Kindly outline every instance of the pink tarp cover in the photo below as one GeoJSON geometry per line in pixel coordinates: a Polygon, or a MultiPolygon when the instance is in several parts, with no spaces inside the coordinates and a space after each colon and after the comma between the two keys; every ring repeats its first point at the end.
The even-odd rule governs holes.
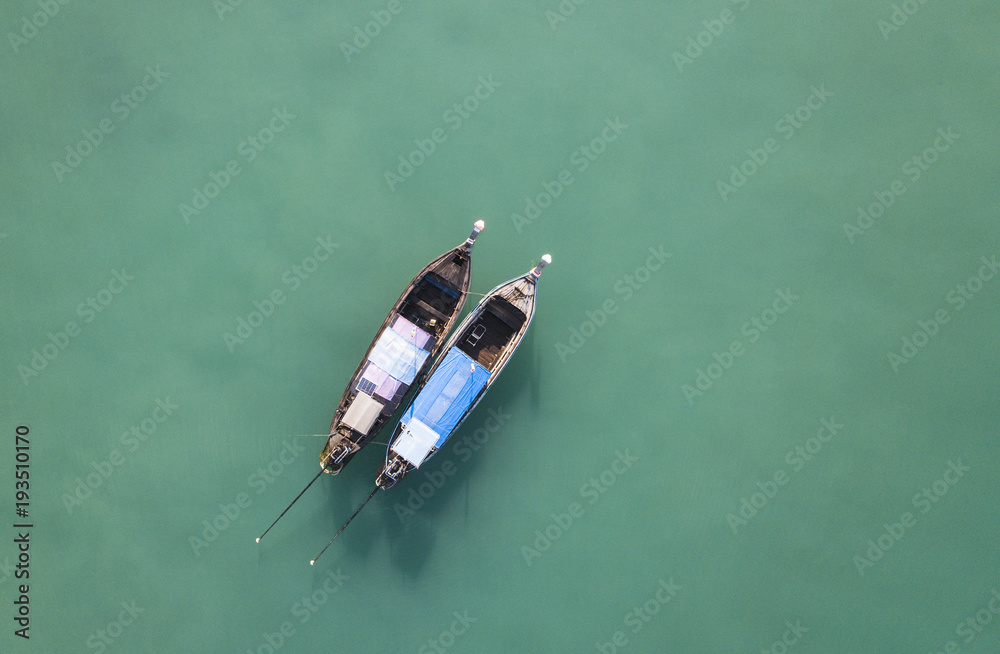
{"type": "Polygon", "coordinates": [[[379,367],[370,362],[368,363],[362,377],[376,385],[375,394],[388,400],[393,398],[401,383],[379,367]]]}
{"type": "Polygon", "coordinates": [[[395,320],[392,324],[392,329],[412,343],[414,343],[419,347],[426,349],[425,345],[430,338],[429,334],[421,329],[417,328],[408,320],[401,316],[397,316],[395,320]]]}
{"type": "Polygon", "coordinates": [[[415,371],[408,371],[406,365],[399,367],[401,363],[406,361],[406,349],[410,352],[410,360],[415,355],[419,355],[414,365],[422,364],[428,353],[425,347],[432,336],[400,315],[391,323],[391,330],[396,336],[392,337],[384,332],[369,358],[369,362],[361,377],[376,386],[374,394],[388,400],[394,397],[403,382],[378,365],[376,361],[391,367],[397,374],[409,372],[415,375],[415,371]],[[399,350],[400,346],[405,350],[399,350]],[[414,347],[419,349],[408,349],[414,347]]]}

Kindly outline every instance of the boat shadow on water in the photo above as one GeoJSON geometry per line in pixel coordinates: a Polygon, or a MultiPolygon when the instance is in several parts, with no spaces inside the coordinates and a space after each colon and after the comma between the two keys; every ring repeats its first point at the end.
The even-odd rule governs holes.
{"type": "MultiPolygon", "coordinates": [[[[353,512],[372,489],[374,473],[382,459],[382,454],[378,449],[368,448],[357,455],[358,463],[348,467],[330,480],[328,497],[330,502],[325,506],[323,519],[324,535],[336,531],[353,512]]],[[[342,548],[340,559],[350,568],[356,561],[366,559],[382,549],[379,542],[383,537],[382,530],[374,526],[375,521],[370,518],[366,522],[362,514],[357,526],[361,528],[353,532],[346,538],[338,539],[338,546],[342,548]]],[[[387,499],[386,494],[379,494],[373,499],[371,509],[383,506],[387,499]]]]}
{"type": "MultiPolygon", "coordinates": [[[[382,455],[368,447],[358,453],[360,462],[337,475],[336,491],[327,484],[327,510],[315,515],[315,523],[332,531],[344,514],[350,512],[350,516],[310,564],[315,562],[370,502],[372,507],[349,539],[344,543],[340,559],[347,564],[356,557],[363,558],[386,551],[379,539],[385,538],[390,561],[399,572],[412,579],[419,577],[443,534],[447,535],[446,552],[466,545],[465,534],[471,523],[481,523],[486,517],[472,513],[475,487],[487,488],[511,472],[483,465],[497,448],[525,448],[530,436],[524,428],[538,412],[541,403],[539,374],[541,357],[538,343],[525,323],[521,332],[525,346],[520,356],[483,360],[501,365],[496,374],[508,364],[514,371],[497,380],[487,402],[470,412],[456,431],[453,426],[440,442],[453,435],[452,442],[444,446],[432,460],[429,455],[437,449],[421,450],[409,442],[406,456],[392,450],[382,455]],[[404,462],[405,467],[393,468],[395,477],[388,473],[390,458],[404,462]],[[359,489],[370,489],[367,499],[356,505],[359,489]],[[373,488],[368,476],[373,468],[378,470],[373,488]],[[510,422],[515,416],[520,427],[511,428],[510,422]],[[400,459],[411,454],[418,458],[400,459]]],[[[482,318],[485,304],[481,302],[459,329],[464,339],[470,333],[479,338],[483,333],[468,332],[480,325],[496,317],[482,318]]],[[[542,267],[550,260],[547,255],[533,271],[495,289],[492,293],[505,292],[516,284],[533,283],[542,267]]],[[[397,421],[396,433],[404,430],[407,411],[397,421]]],[[[384,439],[387,431],[380,430],[369,437],[384,439]]],[[[405,436],[420,441],[407,431],[405,436]]],[[[533,308],[527,306],[529,320],[533,308]]],[[[449,359],[441,355],[447,367],[449,359]]],[[[431,368],[431,380],[437,366],[431,368]]],[[[495,460],[512,460],[498,456],[495,460]]]]}
{"type": "MultiPolygon", "coordinates": [[[[470,528],[470,516],[473,512],[477,486],[485,487],[484,477],[494,477],[505,473],[490,466],[490,451],[498,447],[517,448],[527,445],[526,437],[503,424],[482,446],[474,445],[469,448],[460,444],[484,426],[491,413],[500,409],[514,415],[526,411],[534,414],[538,407],[539,351],[530,330],[518,356],[513,357],[504,376],[498,381],[480,407],[475,410],[452,437],[454,444],[444,449],[419,470],[411,473],[395,488],[381,494],[379,508],[394,567],[409,579],[418,579],[443,534],[462,541],[470,528]],[[453,523],[460,514],[461,524],[453,523]]],[[[444,546],[449,550],[463,547],[463,542],[452,542],[444,546]]]]}

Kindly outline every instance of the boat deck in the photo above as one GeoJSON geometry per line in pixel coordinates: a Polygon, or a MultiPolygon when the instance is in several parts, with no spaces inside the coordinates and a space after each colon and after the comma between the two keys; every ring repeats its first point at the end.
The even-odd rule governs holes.
{"type": "Polygon", "coordinates": [[[418,284],[409,297],[400,308],[399,313],[416,325],[434,334],[439,330],[430,327],[430,321],[434,319],[439,326],[452,320],[461,295],[435,273],[428,273],[418,284]]]}
{"type": "Polygon", "coordinates": [[[495,297],[487,305],[473,323],[469,326],[458,340],[457,347],[480,365],[492,372],[500,355],[520,330],[526,319],[525,314],[504,300],[495,297]]]}

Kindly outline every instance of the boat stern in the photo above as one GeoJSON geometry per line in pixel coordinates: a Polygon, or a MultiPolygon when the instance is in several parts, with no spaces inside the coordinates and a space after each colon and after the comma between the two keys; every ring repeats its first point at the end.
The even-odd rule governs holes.
{"type": "Polygon", "coordinates": [[[338,429],[329,435],[327,442],[319,456],[322,471],[332,475],[337,475],[360,448],[346,435],[338,429]]]}
{"type": "Polygon", "coordinates": [[[388,490],[397,484],[413,467],[406,459],[401,456],[390,451],[388,458],[379,472],[376,479],[376,483],[377,487],[388,490]]]}

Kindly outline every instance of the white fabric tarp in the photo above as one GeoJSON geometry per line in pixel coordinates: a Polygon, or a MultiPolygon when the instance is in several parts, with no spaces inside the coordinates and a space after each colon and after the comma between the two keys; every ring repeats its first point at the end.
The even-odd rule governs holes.
{"type": "Polygon", "coordinates": [[[392,329],[384,329],[378,341],[368,357],[371,362],[394,378],[407,385],[411,384],[427,357],[429,353],[392,329]]]}
{"type": "Polygon", "coordinates": [[[342,419],[343,423],[359,432],[367,434],[368,431],[373,425],[384,405],[375,400],[370,396],[364,393],[359,393],[349,407],[342,419]]]}
{"type": "Polygon", "coordinates": [[[392,445],[392,450],[403,457],[417,468],[427,457],[439,439],[439,435],[428,426],[417,419],[412,419],[405,427],[402,432],[392,445]]]}

